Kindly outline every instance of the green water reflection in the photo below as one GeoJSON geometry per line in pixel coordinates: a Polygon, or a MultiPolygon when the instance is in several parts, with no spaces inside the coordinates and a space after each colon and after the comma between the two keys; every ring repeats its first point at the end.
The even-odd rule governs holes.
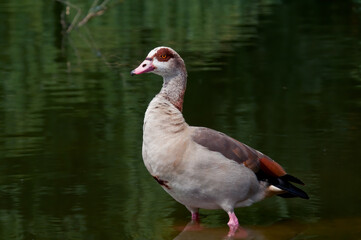
{"type": "Polygon", "coordinates": [[[317,1],[309,0],[289,1],[269,0],[191,1],[139,0],[109,1],[107,10],[100,16],[90,19],[88,23],[64,35],[77,13],[77,9],[82,9],[81,18],[85,16],[94,1],[69,1],[77,7],[69,7],[58,1],[9,0],[0,2],[0,78],[0,239],[222,239],[227,233],[227,215],[222,211],[201,211],[203,231],[183,231],[189,220],[189,212],[168,196],[147,173],[141,158],[142,124],[144,112],[148,103],[161,87],[161,81],[158,76],[146,75],[133,79],[128,73],[143,60],[149,50],[159,45],[168,45],[177,50],[185,59],[189,73],[188,89],[185,97],[184,116],[190,124],[210,127],[226,133],[264,152],[282,164],[288,171],[305,181],[310,200],[271,198],[248,208],[238,209],[237,214],[249,239],[360,239],[361,202],[361,168],[359,140],[361,136],[361,8],[358,1],[317,1]]]}

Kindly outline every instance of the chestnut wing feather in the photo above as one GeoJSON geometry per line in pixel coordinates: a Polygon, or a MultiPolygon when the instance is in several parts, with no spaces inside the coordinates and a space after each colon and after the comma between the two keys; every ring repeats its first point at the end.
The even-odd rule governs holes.
{"type": "Polygon", "coordinates": [[[200,127],[197,128],[192,136],[193,141],[205,147],[211,151],[215,151],[220,153],[227,158],[235,161],[246,166],[256,173],[261,170],[265,174],[274,177],[279,177],[287,174],[282,167],[277,163],[271,159],[267,156],[258,151],[220,132],[208,128],[200,127]]]}
{"type": "Polygon", "coordinates": [[[287,192],[278,195],[282,197],[300,197],[306,199],[310,198],[305,192],[291,184],[290,182],[292,182],[304,185],[302,181],[295,177],[286,173],[284,169],[276,162],[267,156],[260,152],[228,136],[222,133],[208,128],[197,127],[192,135],[193,141],[205,147],[209,150],[218,152],[229,159],[244,165],[252,170],[260,181],[265,181],[287,192]]]}

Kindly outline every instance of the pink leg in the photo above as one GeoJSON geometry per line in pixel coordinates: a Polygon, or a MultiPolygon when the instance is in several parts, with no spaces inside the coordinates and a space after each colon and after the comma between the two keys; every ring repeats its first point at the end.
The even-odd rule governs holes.
{"type": "Polygon", "coordinates": [[[199,213],[197,212],[191,212],[192,216],[191,217],[192,221],[199,221],[199,213]]]}
{"type": "Polygon", "coordinates": [[[186,206],[187,208],[191,213],[191,220],[194,221],[199,221],[199,211],[198,213],[199,209],[197,208],[195,208],[186,206]]]}
{"type": "Polygon", "coordinates": [[[228,227],[229,225],[229,230],[228,237],[234,237],[236,233],[236,232],[239,228],[239,225],[238,220],[234,212],[228,212],[229,218],[228,227]]]}
{"type": "Polygon", "coordinates": [[[237,228],[239,225],[238,220],[234,212],[228,212],[229,218],[228,226],[231,228],[237,228]]]}
{"type": "Polygon", "coordinates": [[[246,230],[239,226],[239,223],[237,218],[234,212],[228,212],[229,218],[228,226],[230,227],[227,237],[235,238],[236,239],[243,239],[248,237],[248,233],[246,230]]]}

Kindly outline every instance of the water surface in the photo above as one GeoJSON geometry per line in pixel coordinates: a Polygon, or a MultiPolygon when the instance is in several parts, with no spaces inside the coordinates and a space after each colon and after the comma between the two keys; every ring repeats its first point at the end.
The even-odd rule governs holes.
{"type": "Polygon", "coordinates": [[[142,120],[148,103],[161,87],[161,79],[154,75],[143,75],[131,78],[129,72],[140,63],[151,49],[160,45],[167,45],[177,50],[185,60],[189,74],[188,87],[185,98],[184,115],[189,124],[209,127],[223,132],[267,154],[285,167],[288,172],[302,179],[307,185],[303,188],[310,194],[310,200],[273,198],[236,211],[247,239],[361,239],[361,179],[360,175],[361,101],[361,6],[358,1],[313,1],[309,0],[289,1],[200,1],[110,1],[104,14],[94,18],[80,28],[69,29],[78,9],[82,9],[79,19],[83,18],[91,7],[92,1],[71,1],[74,5],[69,6],[57,1],[12,0],[0,2],[0,17],[3,23],[0,27],[0,184],[0,239],[222,239],[227,233],[227,215],[222,211],[201,210],[201,231],[185,231],[190,217],[187,210],[165,193],[146,171],[141,158],[142,120]]]}

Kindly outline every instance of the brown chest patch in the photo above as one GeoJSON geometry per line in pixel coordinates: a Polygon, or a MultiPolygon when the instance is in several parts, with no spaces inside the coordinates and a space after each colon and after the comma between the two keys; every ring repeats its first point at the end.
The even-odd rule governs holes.
{"type": "Polygon", "coordinates": [[[153,176],[154,179],[162,186],[166,187],[167,189],[171,189],[168,184],[168,181],[163,180],[161,179],[157,176],[153,176]]]}

